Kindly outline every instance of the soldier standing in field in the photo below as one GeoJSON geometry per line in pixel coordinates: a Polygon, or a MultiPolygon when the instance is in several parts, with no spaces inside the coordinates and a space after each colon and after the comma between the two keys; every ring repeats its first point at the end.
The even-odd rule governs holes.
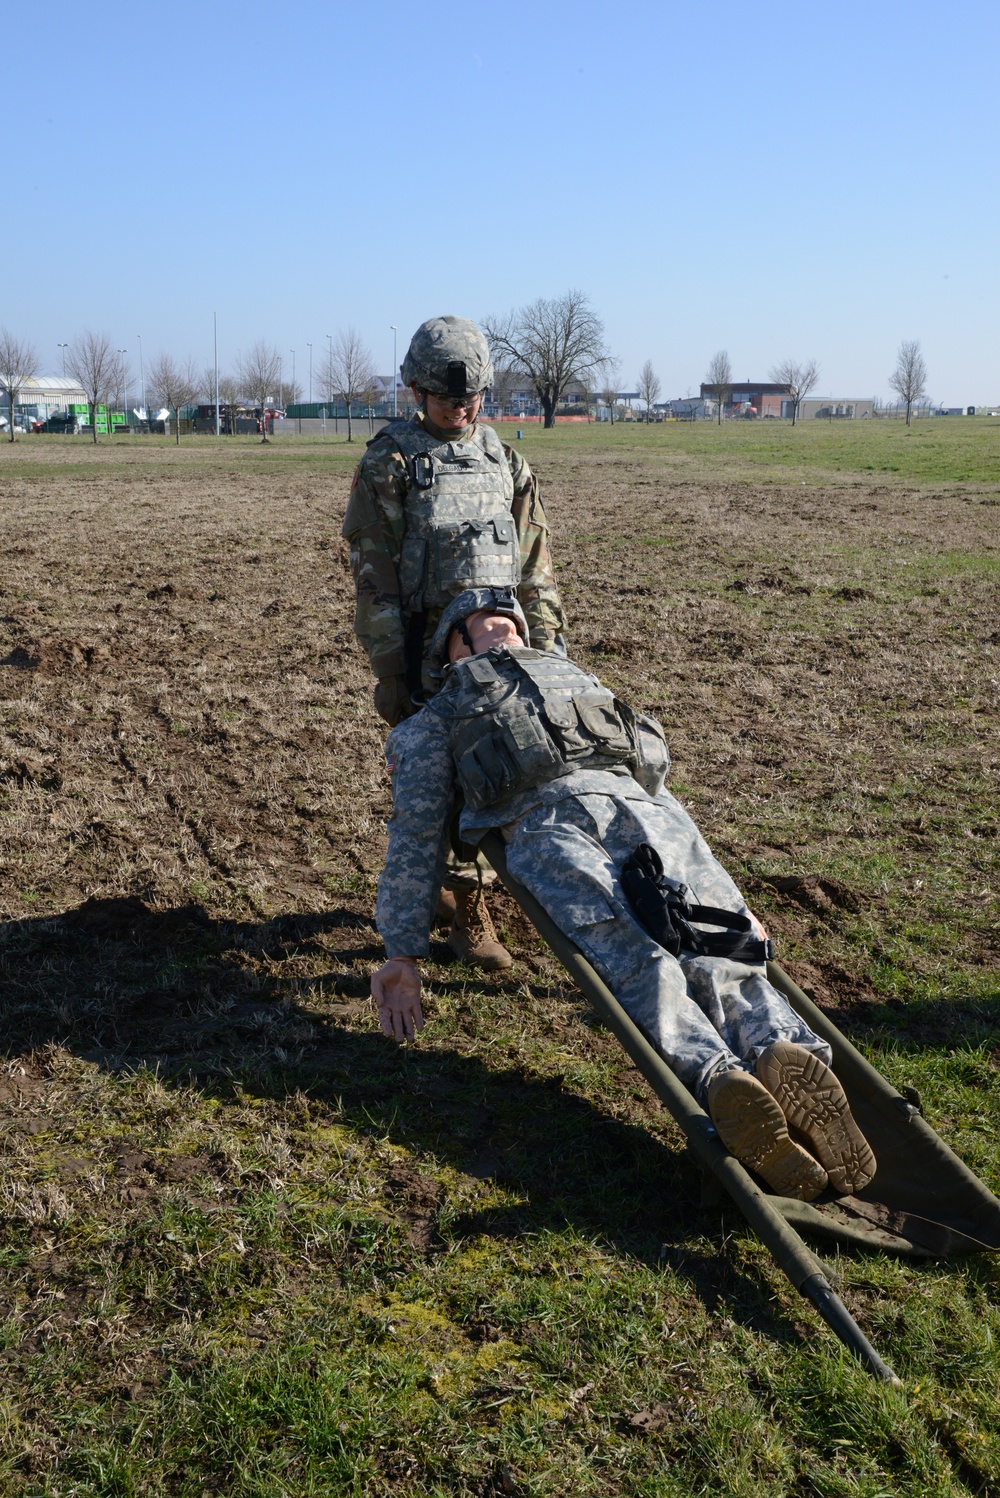
{"type": "MultiPolygon", "coordinates": [[[[533,649],[563,653],[564,618],[548,547],[548,528],[536,481],[525,459],[478,419],[483,394],[493,381],[492,361],[484,335],[473,321],[446,315],[428,320],[415,333],[399,372],[420,405],[412,421],[392,421],[372,441],[356,470],[343,526],[357,592],[354,631],[369,657],[376,679],[375,708],[391,728],[415,712],[438,685],[428,669],[428,652],[443,610],[463,589],[495,586],[513,588],[527,620],[533,649]]],[[[499,942],[483,900],[483,863],[465,861],[451,851],[437,913],[450,923],[449,946],[463,960],[490,972],[511,966],[512,958],[499,942]]]]}

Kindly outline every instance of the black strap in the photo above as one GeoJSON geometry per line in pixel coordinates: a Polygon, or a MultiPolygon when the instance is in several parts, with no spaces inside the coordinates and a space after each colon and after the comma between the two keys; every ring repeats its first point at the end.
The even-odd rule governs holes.
{"type": "Polygon", "coordinates": [[[641,843],[626,860],[621,869],[622,885],[638,921],[655,941],[676,956],[682,951],[701,956],[726,957],[749,963],[760,963],[774,957],[774,942],[770,939],[763,940],[749,936],[754,926],[748,916],[718,908],[691,904],[687,901],[687,886],[665,875],[660,855],[650,843],[641,843]],[[696,930],[691,921],[724,927],[724,931],[709,933],[696,930]]]}
{"type": "Polygon", "coordinates": [[[404,647],[407,686],[412,702],[417,703],[422,701],[422,673],[424,637],[426,625],[426,612],[422,610],[410,615],[406,627],[404,647]]]}

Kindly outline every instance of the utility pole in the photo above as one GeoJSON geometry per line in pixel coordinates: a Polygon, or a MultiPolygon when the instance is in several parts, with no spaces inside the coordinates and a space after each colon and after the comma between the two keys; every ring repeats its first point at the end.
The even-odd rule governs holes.
{"type": "Polygon", "coordinates": [[[147,424],[147,433],[149,429],[148,422],[148,412],[146,400],[146,394],[144,378],[144,368],[141,335],[136,334],[139,346],[141,389],[142,399],[142,409],[145,414],[144,418],[147,424]]]}
{"type": "Polygon", "coordinates": [[[217,332],[217,313],[213,311],[214,359],[215,428],[215,434],[218,439],[220,435],[219,383],[217,332]]]}
{"type": "Polygon", "coordinates": [[[309,392],[309,403],[312,404],[312,382],[313,360],[312,350],[313,346],[311,342],[307,342],[307,346],[309,350],[309,384],[308,388],[309,392]]]}
{"type": "MultiPolygon", "coordinates": [[[[120,372],[121,388],[119,392],[122,397],[123,415],[126,415],[126,429],[128,425],[127,416],[127,392],[124,388],[125,382],[126,370],[124,356],[128,352],[126,348],[119,348],[116,350],[120,357],[120,372]]],[[[113,435],[113,424],[109,419],[109,435],[113,435]]]]}
{"type": "Polygon", "coordinates": [[[396,362],[397,350],[397,329],[396,325],[390,325],[393,336],[392,396],[393,400],[393,414],[394,420],[397,416],[397,366],[396,362]]]}
{"type": "MultiPolygon", "coordinates": [[[[295,350],[291,348],[292,362],[292,376],[291,381],[292,389],[291,391],[293,403],[296,401],[295,376],[295,350]]],[[[301,436],[301,418],[297,419],[297,433],[301,436]]]]}

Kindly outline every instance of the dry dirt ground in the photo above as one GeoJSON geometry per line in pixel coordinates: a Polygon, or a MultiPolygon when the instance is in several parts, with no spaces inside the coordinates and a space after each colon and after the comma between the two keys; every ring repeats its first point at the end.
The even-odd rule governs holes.
{"type": "MultiPolygon", "coordinates": [[[[389,802],[367,666],[351,636],[352,590],[340,529],[351,465],[344,448],[154,448],[139,454],[51,447],[40,456],[20,449],[2,480],[3,571],[0,581],[0,954],[6,1058],[0,1125],[9,1156],[6,1313],[19,1328],[6,1361],[41,1356],[53,1335],[70,1348],[106,1267],[82,1278],[63,1243],[82,1219],[126,1225],[134,1248],[139,1224],[171,1202],[233,1199],[288,1170],[304,1120],[346,1108],[356,1134],[379,1142],[380,1207],[419,1254],[441,1241],[442,1209],[475,1211],[477,1183],[503,1180],[520,1148],[541,1201],[547,1147],[541,1121],[562,1108],[615,1154],[633,1124],[668,1144],[672,1131],[604,1033],[582,1024],[579,1000],[509,899],[496,897],[501,925],[519,960],[510,984],[478,985],[434,946],[428,1053],[410,1061],[377,1037],[364,995],[380,947],[371,919],[389,802]],[[298,1114],[271,1113],[242,1153],[204,1108],[247,1098],[297,1098],[298,1114]],[[535,1134],[498,1119],[497,1078],[509,1099],[540,1106],[535,1134]],[[454,1190],[399,1156],[402,1146],[424,1159],[436,1149],[467,1184],[454,1190]],[[386,1094],[406,1086],[423,1109],[393,1132],[386,1094]],[[482,1016],[507,1016],[509,1028],[490,1034],[482,1016]]],[[[673,462],[668,452],[547,451],[534,442],[568,611],[571,654],[668,726],[676,791],[766,915],[789,971],[859,1039],[914,1054],[995,1032],[998,1018],[997,849],[1000,509],[989,485],[891,487],[859,478],[747,481],[673,462]]],[[[641,1204],[612,1226],[596,1205],[578,1224],[641,1257],[670,1232],[662,1212],[641,1204]]],[[[113,1390],[154,1387],[163,1345],[145,1372],[138,1330],[109,1361],[113,1390]]],[[[37,1467],[45,1471],[58,1441],[38,1408],[23,1416],[37,1467]]],[[[998,1185],[995,1147],[971,1140],[980,1167],[998,1185]]]]}
{"type": "MultiPolygon", "coordinates": [[[[283,920],[327,928],[337,907],[345,955],[350,914],[369,915],[388,802],[366,665],[351,636],[351,586],[340,529],[346,470],[261,460],[244,449],[242,465],[132,460],[81,472],[78,461],[5,483],[0,673],[5,704],[0,740],[3,828],[1,910],[11,923],[57,916],[106,939],[185,909],[193,919],[283,920]]],[[[983,859],[996,845],[999,521],[989,495],[841,483],[834,487],[680,479],[648,457],[560,454],[542,468],[574,655],[668,725],[678,789],[719,851],[780,897],[790,937],[806,918],[865,902],[934,917],[935,851],[948,850],[949,950],[994,966],[997,954],[983,859]]],[[[358,941],[363,963],[372,957],[370,933],[358,941]]]]}

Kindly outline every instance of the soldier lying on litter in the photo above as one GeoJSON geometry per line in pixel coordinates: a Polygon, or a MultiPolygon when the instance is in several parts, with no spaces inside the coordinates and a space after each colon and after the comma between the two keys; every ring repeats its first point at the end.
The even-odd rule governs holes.
{"type": "Polygon", "coordinates": [[[844,1194],[861,1189],[874,1176],[875,1160],[830,1066],[831,1052],[766,979],[767,935],[681,805],[662,787],[670,759],[659,724],[626,708],[593,676],[563,657],[530,649],[524,615],[510,590],[491,588],[464,591],[443,612],[429,655],[441,688],[390,733],[385,747],[394,790],[387,861],[379,882],[377,922],[389,958],[371,979],[383,1031],[401,1041],[423,1027],[417,959],[426,955],[456,793],[462,795],[461,834],[472,845],[493,828],[505,838],[508,868],[573,940],[645,1035],[707,1109],[727,1149],[781,1194],[810,1201],[828,1186],[844,1194]]]}

